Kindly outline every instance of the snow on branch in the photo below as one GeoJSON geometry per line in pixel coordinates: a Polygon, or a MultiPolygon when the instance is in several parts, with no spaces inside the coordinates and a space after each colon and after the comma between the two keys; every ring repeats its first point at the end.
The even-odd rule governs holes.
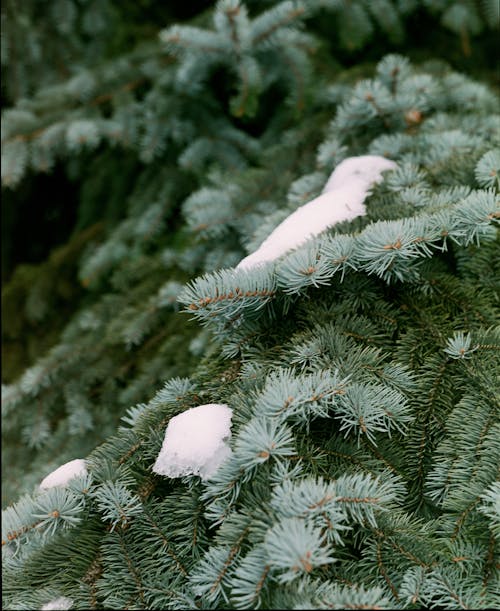
{"type": "Polygon", "coordinates": [[[75,459],[62,465],[44,478],[40,484],[40,489],[47,489],[59,486],[64,486],[72,479],[79,476],[86,475],[87,472],[85,460],[81,459],[75,459]]]}
{"type": "Polygon", "coordinates": [[[153,467],[153,472],[173,478],[183,477],[189,475],[198,475],[203,479],[208,479],[216,472],[219,467],[231,454],[231,450],[226,441],[231,435],[230,431],[232,414],[232,409],[224,404],[205,404],[188,410],[174,417],[169,421],[161,450],[153,467]]]}
{"type": "Polygon", "coordinates": [[[256,251],[244,258],[235,268],[240,269],[248,269],[273,260],[304,243],[308,239],[319,234],[336,223],[364,215],[366,211],[364,202],[372,186],[382,180],[384,171],[397,168],[396,163],[381,156],[373,155],[365,155],[346,159],[339,164],[331,175],[321,195],[299,208],[284,220],[269,236],[256,251]]]}

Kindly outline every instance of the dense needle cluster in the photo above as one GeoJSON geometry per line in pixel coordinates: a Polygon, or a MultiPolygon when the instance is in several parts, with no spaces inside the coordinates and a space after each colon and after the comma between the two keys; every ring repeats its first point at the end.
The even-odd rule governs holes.
{"type": "MultiPolygon", "coordinates": [[[[169,24],[154,41],[93,68],[82,63],[70,78],[55,84],[51,73],[32,94],[29,86],[3,114],[4,184],[14,190],[34,171],[46,171],[64,161],[83,184],[78,234],[71,259],[85,296],[49,348],[3,388],[7,504],[2,515],[3,595],[5,609],[193,609],[494,608],[500,606],[498,569],[500,434],[498,387],[500,332],[498,328],[500,124],[498,97],[491,88],[437,60],[418,64],[399,54],[386,54],[360,72],[325,68],[328,53],[317,15],[342,32],[342,45],[360,47],[383,22],[401,40],[411,2],[268,2],[223,0],[187,24],[169,24]],[[94,226],[97,200],[111,213],[113,197],[124,206],[120,217],[106,229],[94,226]]],[[[490,4],[430,2],[422,3],[470,48],[472,35],[485,25],[495,26],[490,4]]],[[[22,314],[35,325],[47,320],[61,261],[54,255],[41,282],[15,278],[5,301],[13,309],[20,285],[27,299],[22,314]]],[[[99,42],[88,34],[92,3],[74,3],[78,10],[59,22],[87,32],[89,48],[99,42]]]]}

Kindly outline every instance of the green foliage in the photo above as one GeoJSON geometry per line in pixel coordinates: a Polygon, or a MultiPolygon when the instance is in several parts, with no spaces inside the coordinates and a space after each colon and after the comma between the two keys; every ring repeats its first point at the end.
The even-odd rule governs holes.
{"type": "Polygon", "coordinates": [[[422,15],[457,34],[465,54],[471,53],[478,33],[498,26],[494,4],[462,1],[220,1],[206,11],[177,18],[176,7],[161,10],[146,0],[138,7],[81,0],[54,4],[49,11],[33,0],[15,12],[12,2],[5,4],[7,107],[3,114],[3,185],[15,192],[33,173],[62,168],[80,189],[76,225],[70,240],[39,266],[19,267],[4,288],[4,353],[10,361],[3,386],[4,503],[2,540],[4,608],[159,609],[212,608],[495,608],[498,604],[499,467],[499,186],[500,120],[497,95],[490,87],[434,59],[417,65],[401,54],[387,53],[376,62],[343,71],[319,22],[325,17],[337,44],[348,54],[379,38],[399,46],[410,35],[412,17],[422,15]],[[331,171],[348,157],[380,155],[397,163],[367,194],[365,215],[339,223],[261,266],[246,269],[235,266],[293,212],[320,195],[331,171]],[[171,418],[194,406],[221,402],[233,408],[229,456],[212,477],[165,478],[152,471],[171,418]],[[58,487],[40,490],[38,484],[47,473],[75,457],[86,458],[87,472],[58,487]],[[69,73],[39,68],[62,47],[69,73]],[[21,31],[25,58],[12,56],[21,31]],[[47,23],[50,46],[40,45],[47,23]],[[127,9],[138,18],[127,22],[127,9]],[[40,339],[27,339],[32,328],[40,339]]]}

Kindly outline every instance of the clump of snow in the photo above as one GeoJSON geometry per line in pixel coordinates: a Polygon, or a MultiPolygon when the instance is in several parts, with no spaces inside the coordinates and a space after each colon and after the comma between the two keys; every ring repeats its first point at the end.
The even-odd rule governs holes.
{"type": "Polygon", "coordinates": [[[373,155],[346,158],[336,167],[326,184],[321,195],[300,207],[283,221],[268,237],[257,250],[240,261],[236,269],[248,269],[278,258],[290,250],[299,246],[312,237],[317,235],[329,227],[339,222],[352,219],[366,213],[364,202],[372,186],[382,180],[382,172],[397,168],[396,163],[381,156],[373,155]]]}
{"type": "Polygon", "coordinates": [[[73,606],[73,601],[66,597],[62,596],[52,600],[41,607],[41,611],[64,611],[69,609],[73,606]]]}
{"type": "Polygon", "coordinates": [[[203,479],[208,479],[216,472],[218,468],[231,454],[231,449],[226,443],[231,434],[231,428],[232,409],[224,404],[207,404],[189,409],[171,419],[168,424],[161,450],[153,467],[153,472],[173,478],[189,475],[198,475],[203,479]]]}
{"type": "Polygon", "coordinates": [[[85,460],[81,459],[75,459],[64,464],[45,477],[40,484],[40,489],[46,489],[58,486],[64,486],[72,479],[78,476],[87,474],[87,472],[85,460]]]}
{"type": "Polygon", "coordinates": [[[398,164],[384,157],[376,155],[365,155],[363,156],[351,157],[344,160],[337,166],[330,176],[323,190],[324,193],[340,188],[348,184],[352,184],[359,181],[364,184],[367,188],[382,180],[382,172],[396,168],[398,164]]]}

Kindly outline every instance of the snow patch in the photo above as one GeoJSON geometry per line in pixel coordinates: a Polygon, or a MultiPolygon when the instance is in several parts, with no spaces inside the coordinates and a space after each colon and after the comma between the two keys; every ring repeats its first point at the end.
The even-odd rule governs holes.
{"type": "Polygon", "coordinates": [[[73,600],[63,596],[61,596],[52,600],[41,607],[41,611],[59,611],[57,610],[64,611],[72,608],[73,600]]]}
{"type": "Polygon", "coordinates": [[[358,182],[363,183],[367,189],[374,184],[382,180],[382,172],[398,168],[396,163],[384,157],[377,155],[365,155],[363,156],[351,157],[344,160],[337,166],[330,176],[323,190],[324,193],[340,188],[348,184],[358,182]]]}
{"type": "Polygon", "coordinates": [[[72,479],[78,476],[85,475],[87,472],[85,460],[81,459],[75,459],[64,464],[45,477],[40,484],[40,489],[46,489],[58,486],[64,486],[72,479]]]}
{"type": "Polygon", "coordinates": [[[162,447],[153,467],[153,471],[161,475],[174,478],[190,475],[198,475],[204,480],[208,479],[216,472],[219,467],[231,454],[231,449],[225,442],[231,437],[231,428],[232,409],[224,404],[205,404],[188,410],[172,418],[168,423],[162,447]]]}
{"type": "Polygon", "coordinates": [[[273,260],[302,244],[310,238],[317,235],[334,224],[366,214],[364,202],[372,186],[382,180],[382,172],[397,168],[396,163],[381,156],[371,155],[347,158],[337,166],[327,182],[321,195],[300,207],[283,221],[268,237],[257,250],[240,261],[235,269],[248,269],[273,260]]]}

